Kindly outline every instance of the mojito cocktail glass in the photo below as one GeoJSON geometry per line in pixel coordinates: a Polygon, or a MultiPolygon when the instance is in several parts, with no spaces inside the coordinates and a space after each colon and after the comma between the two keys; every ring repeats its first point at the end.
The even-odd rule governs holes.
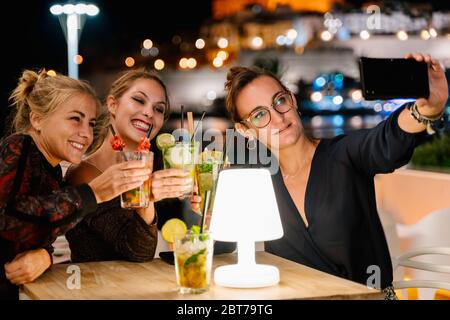
{"type": "Polygon", "coordinates": [[[194,233],[188,232],[184,237],[176,239],[174,243],[174,248],[175,264],[177,284],[180,293],[199,293],[206,292],[210,287],[213,252],[213,240],[209,232],[199,233],[194,233]]]}
{"type": "Polygon", "coordinates": [[[193,190],[194,181],[196,174],[196,165],[198,158],[199,143],[195,141],[191,142],[177,142],[173,145],[163,149],[162,150],[164,166],[164,169],[174,168],[181,169],[185,170],[189,172],[190,183],[186,189],[184,196],[192,195],[191,194],[193,190]]]}

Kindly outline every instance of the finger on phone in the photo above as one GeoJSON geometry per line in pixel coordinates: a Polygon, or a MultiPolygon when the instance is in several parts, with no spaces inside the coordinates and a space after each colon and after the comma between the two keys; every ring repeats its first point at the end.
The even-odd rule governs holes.
{"type": "Polygon", "coordinates": [[[415,55],[414,53],[414,58],[418,61],[420,62],[424,60],[423,56],[420,54],[416,53],[415,55]]]}

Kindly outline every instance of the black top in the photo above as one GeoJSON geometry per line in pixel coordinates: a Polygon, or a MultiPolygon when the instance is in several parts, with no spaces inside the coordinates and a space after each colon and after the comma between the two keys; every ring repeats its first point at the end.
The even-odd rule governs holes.
{"type": "Polygon", "coordinates": [[[365,284],[371,276],[369,285],[375,286],[373,265],[380,268],[381,278],[378,284],[383,288],[392,284],[392,266],[389,251],[381,223],[377,211],[373,177],[379,173],[389,173],[406,164],[411,157],[415,146],[415,134],[405,132],[398,125],[398,115],[404,108],[400,108],[388,118],[380,123],[374,128],[355,131],[347,135],[341,135],[331,139],[321,139],[313,157],[305,195],[304,203],[308,224],[307,228],[285,186],[280,171],[272,177],[284,231],[284,235],[281,239],[265,242],[265,250],[290,260],[295,261],[319,270],[365,284]]]}
{"type": "Polygon", "coordinates": [[[136,211],[121,208],[119,196],[109,201],[99,204],[97,210],[87,216],[75,227],[65,234],[71,248],[71,260],[76,263],[83,262],[117,260],[124,260],[138,262],[148,261],[153,259],[157,243],[157,218],[156,214],[153,224],[148,225],[136,211]]]}

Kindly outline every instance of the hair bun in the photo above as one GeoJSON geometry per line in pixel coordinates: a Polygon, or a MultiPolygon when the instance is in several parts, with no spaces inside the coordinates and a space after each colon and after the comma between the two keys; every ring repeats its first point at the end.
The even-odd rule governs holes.
{"type": "Polygon", "coordinates": [[[22,96],[25,97],[29,96],[29,95],[32,91],[36,83],[42,75],[30,70],[25,70],[22,74],[21,78],[20,76],[18,87],[20,87],[22,92],[22,96]]]}
{"type": "Polygon", "coordinates": [[[237,67],[232,67],[227,74],[227,79],[228,81],[232,81],[233,79],[241,73],[247,70],[247,68],[245,67],[235,66],[237,67]]]}

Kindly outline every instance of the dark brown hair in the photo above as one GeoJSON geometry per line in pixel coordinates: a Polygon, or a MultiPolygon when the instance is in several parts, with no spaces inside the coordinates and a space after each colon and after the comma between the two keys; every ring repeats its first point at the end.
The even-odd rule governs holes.
{"type": "MultiPolygon", "coordinates": [[[[269,71],[261,68],[252,66],[253,67],[234,67],[230,69],[227,75],[227,80],[225,84],[225,89],[227,93],[225,101],[227,111],[228,111],[232,120],[236,123],[240,123],[242,119],[240,117],[237,111],[236,104],[236,100],[239,93],[250,83],[254,80],[262,76],[267,76],[271,78],[277,82],[283,90],[290,91],[281,81],[278,77],[269,71]]],[[[304,131],[303,133],[308,140],[316,144],[318,141],[308,132],[304,131]]]]}
{"type": "Polygon", "coordinates": [[[226,104],[226,108],[230,115],[231,119],[235,122],[240,122],[241,120],[237,111],[236,104],[236,100],[239,93],[251,82],[257,78],[262,76],[266,76],[270,77],[276,81],[280,86],[284,90],[289,91],[285,85],[281,82],[279,78],[269,71],[261,68],[255,67],[234,67],[229,70],[227,76],[227,80],[225,84],[225,89],[227,92],[225,104],[226,104]]]}

